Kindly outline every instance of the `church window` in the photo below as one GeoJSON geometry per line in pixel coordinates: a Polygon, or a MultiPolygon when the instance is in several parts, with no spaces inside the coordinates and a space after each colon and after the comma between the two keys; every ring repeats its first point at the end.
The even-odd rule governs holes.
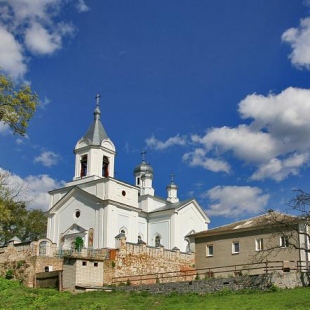
{"type": "Polygon", "coordinates": [[[40,241],[39,248],[39,255],[44,256],[47,254],[47,248],[48,242],[46,241],[42,241],[41,243],[40,241]]]}
{"type": "Polygon", "coordinates": [[[186,253],[192,252],[191,251],[190,244],[190,240],[187,238],[185,238],[186,246],[186,253]]]}
{"type": "Polygon", "coordinates": [[[160,237],[160,236],[157,235],[155,238],[155,247],[159,247],[161,245],[160,240],[161,242],[160,237]]]}
{"type": "Polygon", "coordinates": [[[75,217],[78,218],[79,218],[81,214],[80,210],[76,210],[75,213],[75,217]]]}
{"type": "Polygon", "coordinates": [[[81,170],[80,175],[81,177],[85,177],[87,174],[87,155],[83,155],[81,158],[81,170]]]}
{"type": "Polygon", "coordinates": [[[137,185],[140,185],[140,177],[138,177],[137,180],[137,185]]]}
{"type": "Polygon", "coordinates": [[[124,226],[123,226],[119,229],[119,233],[124,235],[125,237],[127,233],[128,232],[126,227],[124,226]]]}
{"type": "Polygon", "coordinates": [[[122,192],[122,196],[126,196],[126,191],[124,189],[122,192]]]}
{"type": "Polygon", "coordinates": [[[142,238],[139,234],[138,236],[138,243],[141,243],[142,239],[142,238]]]}
{"type": "Polygon", "coordinates": [[[109,165],[109,161],[108,157],[104,156],[103,158],[102,167],[102,176],[107,177],[109,176],[109,169],[108,171],[109,165]]]}

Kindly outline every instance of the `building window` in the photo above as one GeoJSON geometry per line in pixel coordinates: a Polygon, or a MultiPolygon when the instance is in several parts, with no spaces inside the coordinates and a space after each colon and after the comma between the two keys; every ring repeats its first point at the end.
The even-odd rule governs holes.
{"type": "Polygon", "coordinates": [[[41,243],[40,241],[39,248],[39,254],[40,256],[44,256],[47,255],[47,245],[48,245],[47,241],[42,241],[41,243]]]}
{"type": "Polygon", "coordinates": [[[98,262],[94,262],[94,267],[98,267],[98,262]]]}
{"type": "Polygon", "coordinates": [[[258,238],[257,240],[256,238],[255,245],[255,249],[256,251],[260,251],[263,250],[263,240],[262,238],[258,238]]]}
{"type": "Polygon", "coordinates": [[[286,236],[284,235],[280,237],[280,246],[283,248],[287,248],[289,245],[289,238],[286,236]]]}
{"type": "Polygon", "coordinates": [[[142,238],[139,234],[138,236],[138,243],[140,244],[142,242],[142,238]]]}
{"type": "Polygon", "coordinates": [[[211,243],[210,245],[207,245],[206,250],[206,256],[213,256],[214,252],[214,247],[211,243]]]}
{"type": "Polygon", "coordinates": [[[83,155],[81,158],[81,167],[80,176],[81,178],[86,176],[87,174],[87,155],[83,155]]]}
{"type": "Polygon", "coordinates": [[[136,185],[140,185],[140,178],[139,176],[136,180],[136,185]]]}
{"type": "Polygon", "coordinates": [[[161,242],[160,238],[161,237],[157,235],[155,238],[155,247],[160,247],[161,245],[160,240],[161,242]]]}
{"type": "Polygon", "coordinates": [[[102,176],[107,177],[109,176],[109,159],[105,156],[103,157],[102,168],[102,176]]]}
{"type": "Polygon", "coordinates": [[[87,266],[87,262],[85,261],[83,261],[82,264],[82,266],[87,266]]]}
{"type": "Polygon", "coordinates": [[[232,243],[232,254],[238,254],[240,251],[239,241],[236,241],[232,243]]]}
{"type": "Polygon", "coordinates": [[[75,213],[75,218],[79,218],[81,214],[80,210],[76,210],[75,213]]]}

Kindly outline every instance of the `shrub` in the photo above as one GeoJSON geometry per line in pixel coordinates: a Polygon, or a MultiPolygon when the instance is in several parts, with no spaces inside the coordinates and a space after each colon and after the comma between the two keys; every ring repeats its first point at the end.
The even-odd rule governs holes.
{"type": "Polygon", "coordinates": [[[12,269],[8,269],[6,272],[5,278],[8,279],[12,279],[14,277],[14,273],[12,269]]]}

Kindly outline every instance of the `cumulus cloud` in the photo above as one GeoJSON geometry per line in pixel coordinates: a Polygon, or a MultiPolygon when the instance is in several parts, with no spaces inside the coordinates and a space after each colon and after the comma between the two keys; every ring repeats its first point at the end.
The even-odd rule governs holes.
{"type": "Polygon", "coordinates": [[[51,54],[62,47],[62,37],[68,34],[73,34],[74,30],[73,26],[67,24],[61,25],[60,25],[55,29],[51,30],[47,29],[42,24],[34,22],[29,28],[25,30],[25,44],[28,50],[34,54],[42,55],[47,54],[51,54]]]}
{"type": "Polygon", "coordinates": [[[249,179],[256,180],[262,180],[269,177],[277,181],[281,181],[291,174],[293,175],[297,175],[299,171],[299,168],[303,166],[304,164],[308,162],[309,158],[309,154],[307,153],[303,154],[299,154],[295,153],[286,159],[283,160],[276,158],[271,159],[270,161],[266,163],[261,165],[257,170],[249,179]]]}
{"type": "Polygon", "coordinates": [[[49,151],[43,151],[39,156],[35,157],[34,162],[37,163],[41,163],[43,166],[50,167],[54,165],[57,165],[60,157],[59,155],[53,152],[49,151]]]}
{"type": "MultiPolygon", "coordinates": [[[[249,95],[239,103],[238,110],[242,119],[249,119],[251,123],[240,125],[234,128],[224,127],[210,129],[204,136],[192,135],[192,141],[197,149],[191,153],[185,154],[185,159],[189,159],[190,166],[201,166],[208,170],[217,171],[214,169],[210,169],[211,165],[206,164],[212,155],[215,159],[228,153],[232,154],[234,157],[248,165],[252,165],[257,169],[250,178],[252,180],[259,180],[270,178],[277,181],[281,181],[290,175],[297,175],[302,167],[307,164],[309,160],[310,144],[310,90],[290,87],[278,94],[269,94],[266,96],[255,94],[249,95]]],[[[225,168],[217,170],[219,171],[229,172],[229,164],[223,162],[225,168]]]]}
{"type": "Polygon", "coordinates": [[[8,185],[11,189],[16,188],[20,189],[19,199],[28,202],[27,207],[30,209],[40,209],[46,212],[49,208],[49,198],[48,191],[57,188],[64,186],[65,182],[63,181],[58,181],[53,179],[47,175],[42,175],[32,176],[32,175],[22,178],[16,174],[12,174],[5,170],[0,168],[0,174],[8,173],[8,185]]]}
{"type": "Polygon", "coordinates": [[[269,195],[263,194],[262,190],[257,187],[243,186],[217,186],[205,192],[204,197],[209,199],[210,203],[209,207],[206,211],[209,215],[213,216],[236,217],[247,214],[255,214],[259,213],[263,211],[267,204],[269,199],[269,195]]]}
{"type": "Polygon", "coordinates": [[[292,51],[289,57],[293,65],[300,68],[305,67],[303,68],[310,69],[310,18],[301,19],[299,27],[295,28],[291,28],[285,31],[282,36],[282,41],[283,41],[291,45],[292,51]]]}
{"type": "MultiPolygon", "coordinates": [[[[30,59],[30,54],[35,55],[50,55],[61,49],[65,38],[74,35],[75,27],[69,22],[59,22],[58,18],[61,12],[62,7],[68,3],[67,1],[55,0],[15,0],[13,1],[1,1],[0,4],[0,66],[10,75],[15,79],[23,79],[27,71],[27,65],[30,59]]],[[[79,12],[85,12],[90,8],[81,0],[76,2],[76,7],[79,12]]]]}
{"type": "Polygon", "coordinates": [[[23,48],[10,32],[6,29],[0,24],[0,64],[1,68],[10,74],[12,78],[17,79],[23,77],[27,70],[26,59],[23,54],[23,48]]]}
{"type": "Polygon", "coordinates": [[[185,153],[183,156],[183,161],[188,162],[188,164],[192,167],[202,167],[206,169],[214,172],[218,172],[222,171],[228,173],[230,172],[230,165],[225,161],[206,157],[206,150],[199,148],[191,152],[185,153]]]}
{"type": "Polygon", "coordinates": [[[184,136],[177,135],[175,136],[170,138],[163,142],[157,139],[153,136],[149,138],[146,139],[146,143],[148,147],[158,150],[163,150],[176,145],[184,146],[186,143],[186,137],[184,136]]]}

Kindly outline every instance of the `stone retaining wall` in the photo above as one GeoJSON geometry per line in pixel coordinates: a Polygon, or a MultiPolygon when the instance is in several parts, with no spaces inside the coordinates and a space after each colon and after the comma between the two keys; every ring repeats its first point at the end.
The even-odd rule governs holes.
{"type": "Polygon", "coordinates": [[[256,289],[267,290],[274,286],[281,288],[292,288],[304,286],[309,286],[309,274],[296,272],[286,273],[278,272],[276,273],[237,277],[222,279],[210,279],[185,282],[171,283],[165,283],[149,285],[123,286],[115,288],[117,290],[142,292],[145,291],[155,294],[187,293],[197,293],[201,294],[218,292],[226,289],[233,291],[244,289],[256,289]]]}

